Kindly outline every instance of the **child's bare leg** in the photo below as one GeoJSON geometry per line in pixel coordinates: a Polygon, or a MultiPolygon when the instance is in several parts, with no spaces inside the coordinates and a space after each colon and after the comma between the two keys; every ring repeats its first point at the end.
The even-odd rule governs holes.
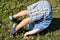
{"type": "Polygon", "coordinates": [[[23,10],[25,11],[22,11],[12,16],[15,18],[20,17],[18,16],[23,16],[27,15],[28,11],[27,10],[23,10]]]}
{"type": "Polygon", "coordinates": [[[15,31],[17,31],[25,25],[29,23],[30,22],[30,18],[29,17],[25,19],[21,22],[19,23],[21,24],[18,24],[15,31]]]}
{"type": "Polygon", "coordinates": [[[37,29],[35,29],[31,31],[25,33],[24,35],[24,39],[28,40],[29,39],[28,35],[31,35],[39,32],[39,31],[38,27],[37,29]]]}

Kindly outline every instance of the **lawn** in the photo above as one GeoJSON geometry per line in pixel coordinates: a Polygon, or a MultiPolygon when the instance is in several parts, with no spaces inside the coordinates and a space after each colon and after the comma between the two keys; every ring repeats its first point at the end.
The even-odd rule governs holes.
{"type": "MultiPolygon", "coordinates": [[[[9,19],[9,15],[12,15],[17,13],[22,10],[25,10],[26,9],[28,5],[32,4],[38,1],[39,0],[0,0],[0,40],[23,40],[23,35],[25,31],[19,32],[19,34],[14,37],[16,38],[12,38],[8,37],[11,36],[9,34],[11,30],[12,26],[12,24],[15,22],[11,22],[9,19]]],[[[48,0],[51,5],[52,5],[53,15],[53,19],[51,24],[48,28],[44,30],[40,33],[39,34],[30,36],[30,40],[60,40],[60,0],[48,0]]],[[[24,19],[26,17],[21,17],[18,19],[24,19]]],[[[24,29],[27,29],[27,27],[25,28],[24,26],[24,29]]]]}

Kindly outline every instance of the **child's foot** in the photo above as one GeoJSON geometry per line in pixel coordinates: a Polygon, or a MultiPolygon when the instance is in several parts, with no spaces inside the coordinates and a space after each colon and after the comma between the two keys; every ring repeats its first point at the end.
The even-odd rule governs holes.
{"type": "Polygon", "coordinates": [[[11,31],[10,33],[10,37],[14,37],[15,35],[15,31],[11,31]]]}
{"type": "Polygon", "coordinates": [[[13,37],[16,32],[15,33],[16,26],[15,22],[12,27],[12,29],[10,33],[10,37],[13,37]]]}
{"type": "Polygon", "coordinates": [[[19,24],[21,21],[22,20],[19,20],[13,17],[14,16],[9,16],[9,19],[12,21],[14,21],[19,24]]]}
{"type": "Polygon", "coordinates": [[[29,40],[29,36],[24,36],[24,40],[29,40]]]}
{"type": "Polygon", "coordinates": [[[12,21],[16,21],[18,20],[13,17],[13,16],[9,16],[9,19],[12,21]]]}

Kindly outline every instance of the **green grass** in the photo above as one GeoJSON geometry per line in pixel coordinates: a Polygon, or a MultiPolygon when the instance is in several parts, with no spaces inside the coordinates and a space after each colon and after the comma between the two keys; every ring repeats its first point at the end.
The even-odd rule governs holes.
{"type": "MultiPolygon", "coordinates": [[[[8,17],[10,16],[8,15],[12,15],[17,13],[22,10],[26,9],[28,5],[33,4],[33,3],[39,1],[37,0],[0,0],[0,24],[3,24],[1,25],[0,26],[0,40],[23,40],[23,36],[24,32],[23,34],[24,31],[19,33],[18,36],[17,34],[15,38],[10,38],[9,35],[10,37],[9,32],[10,32],[12,27],[11,27],[13,23],[10,21],[8,17]]],[[[52,7],[53,11],[53,19],[51,25],[50,24],[49,28],[46,29],[42,32],[36,35],[34,35],[30,36],[30,40],[60,40],[60,0],[48,0],[51,4],[53,8],[52,7]]],[[[23,18],[22,17],[22,19],[23,19],[23,18]]]]}

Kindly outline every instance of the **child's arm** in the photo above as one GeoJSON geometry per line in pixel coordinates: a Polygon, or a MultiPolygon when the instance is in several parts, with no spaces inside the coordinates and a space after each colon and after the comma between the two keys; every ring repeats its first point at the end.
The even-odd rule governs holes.
{"type": "Polygon", "coordinates": [[[28,36],[28,35],[32,35],[39,32],[39,29],[34,29],[34,30],[27,32],[24,34],[24,39],[28,39],[27,40],[29,39],[28,36]]]}

